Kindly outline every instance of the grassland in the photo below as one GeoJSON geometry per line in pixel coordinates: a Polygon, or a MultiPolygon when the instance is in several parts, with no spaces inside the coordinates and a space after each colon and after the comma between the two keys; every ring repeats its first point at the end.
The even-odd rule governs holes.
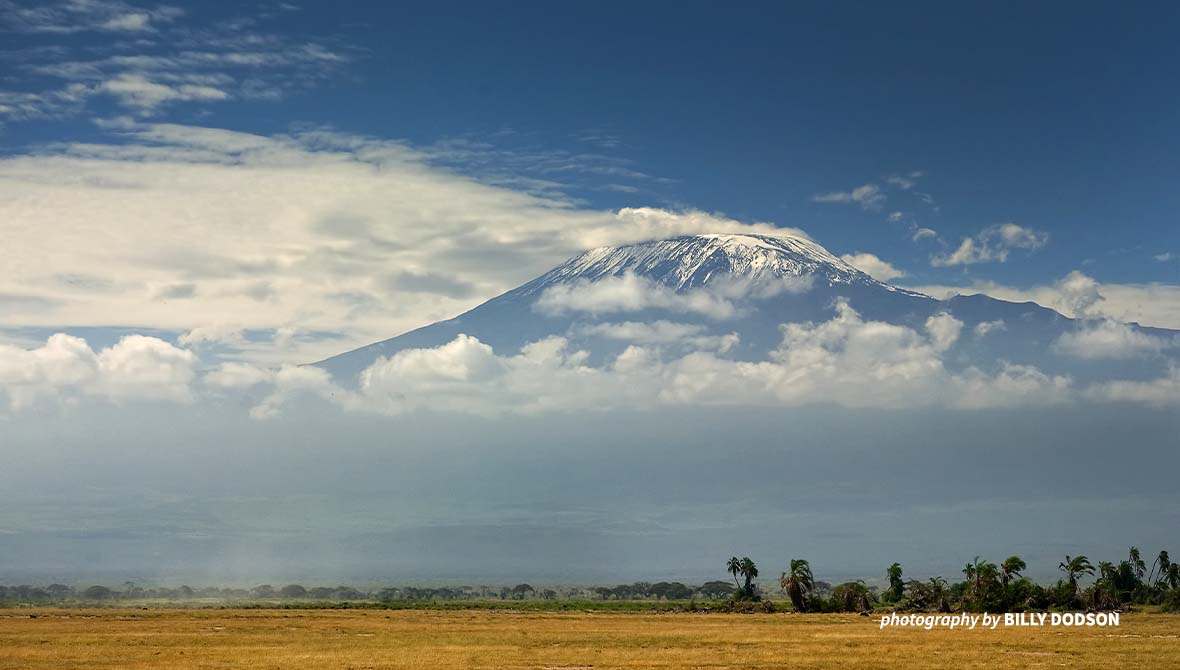
{"type": "Polygon", "coordinates": [[[0,610],[0,670],[96,670],[248,668],[254,670],[289,668],[375,670],[391,668],[511,668],[557,670],[620,668],[803,668],[852,670],[859,668],[1180,668],[1180,615],[1124,614],[1120,628],[963,630],[879,630],[874,618],[849,615],[634,613],[588,612],[348,610],[0,610]]]}

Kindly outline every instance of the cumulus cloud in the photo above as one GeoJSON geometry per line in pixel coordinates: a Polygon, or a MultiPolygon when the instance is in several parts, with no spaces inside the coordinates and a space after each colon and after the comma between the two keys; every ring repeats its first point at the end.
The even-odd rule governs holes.
{"type": "Polygon", "coordinates": [[[925,327],[936,350],[942,352],[950,348],[959,338],[963,325],[961,321],[947,313],[941,313],[928,318],[925,323],[925,327]]]}
{"type": "Polygon", "coordinates": [[[986,228],[974,237],[964,238],[958,248],[949,254],[942,256],[937,256],[932,259],[932,265],[937,267],[974,264],[988,262],[1005,262],[1012,250],[1019,249],[1032,251],[1043,247],[1048,241],[1048,234],[1011,223],[1004,223],[986,228]]]}
{"type": "Polygon", "coordinates": [[[973,330],[976,336],[982,338],[993,332],[1001,332],[1007,330],[1006,323],[1002,320],[993,320],[977,323],[973,330]]]}
{"type": "Polygon", "coordinates": [[[841,259],[847,263],[867,273],[874,278],[883,282],[888,282],[893,279],[905,276],[905,272],[898,269],[891,264],[870,253],[858,252],[859,253],[841,255],[841,259]]]}
{"type": "Polygon", "coordinates": [[[185,402],[191,399],[191,384],[195,375],[196,356],[191,352],[174,346],[160,339],[139,335],[126,336],[110,347],[95,352],[84,339],[60,333],[49,337],[44,345],[31,349],[0,345],[0,399],[6,399],[8,410],[22,410],[43,401],[71,402],[86,396],[116,401],[136,399],[152,399],[185,402]]]}
{"type": "Polygon", "coordinates": [[[1096,384],[1087,389],[1087,396],[1098,400],[1133,403],[1159,407],[1180,406],[1180,367],[1173,363],[1167,374],[1149,381],[1114,380],[1096,384]]]}
{"type": "Polygon", "coordinates": [[[1159,353],[1169,346],[1167,340],[1141,332],[1125,324],[1107,319],[1096,322],[1084,324],[1079,330],[1062,334],[1053,345],[1057,350],[1071,356],[1086,359],[1124,359],[1159,353]]]}
{"type": "MultiPolygon", "coordinates": [[[[503,355],[472,336],[462,335],[436,348],[405,350],[379,360],[362,373],[358,389],[344,391],[319,375],[299,388],[333,400],[348,410],[397,414],[414,410],[464,412],[488,415],[553,411],[595,411],[617,408],[640,409],[679,405],[797,406],[820,403],[857,407],[897,408],[926,406],[983,407],[1062,401],[1071,396],[1071,380],[1024,366],[1004,365],[993,375],[972,367],[957,375],[946,368],[942,358],[958,339],[963,324],[946,313],[929,318],[923,330],[865,320],[845,302],[839,302],[831,321],[782,325],[782,342],[761,362],[726,358],[728,347],[702,348],[665,358],[658,344],[677,338],[691,340],[701,332],[685,324],[602,324],[597,332],[636,341],[612,360],[592,367],[587,351],[573,349],[565,337],[551,337],[529,344],[518,353],[503,355]]],[[[255,410],[256,417],[273,415],[291,390],[276,381],[278,390],[255,410]]]]}
{"type": "Polygon", "coordinates": [[[879,210],[886,200],[886,196],[876,184],[869,183],[849,190],[816,194],[811,197],[812,202],[823,203],[855,204],[866,210],[879,210]]]}
{"type": "Polygon", "coordinates": [[[1070,317],[1099,317],[1163,328],[1180,329],[1180,285],[1155,283],[1147,284],[1104,284],[1078,271],[1072,271],[1063,278],[1045,285],[1021,288],[983,281],[964,286],[930,285],[906,287],[938,298],[983,293],[999,299],[1015,302],[1033,302],[1056,310],[1070,317]]]}

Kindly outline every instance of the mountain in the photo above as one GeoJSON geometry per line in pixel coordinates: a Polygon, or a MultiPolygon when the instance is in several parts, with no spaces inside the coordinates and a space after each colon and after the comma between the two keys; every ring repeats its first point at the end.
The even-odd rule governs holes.
{"type": "MultiPolygon", "coordinates": [[[[529,282],[492,299],[463,314],[315,363],[345,384],[378,359],[405,349],[438,347],[463,334],[476,337],[502,354],[517,352],[523,345],[554,335],[562,335],[600,361],[618,354],[636,336],[658,339],[660,332],[689,334],[697,338],[738,334],[726,354],[740,360],[761,360],[781,341],[783,323],[820,322],[832,319],[837,301],[845,301],[865,319],[922,329],[928,317],[947,312],[964,323],[963,333],[974,332],[979,336],[960,338],[946,359],[961,366],[994,364],[998,361],[1038,365],[1047,372],[1079,369],[1078,361],[1062,357],[1052,345],[1064,333],[1079,330],[1081,323],[1034,303],[1012,303],[982,295],[958,296],[943,300],[881,282],[837,257],[810,239],[792,235],[704,234],[593,249],[573,258],[529,282]]],[[[1079,368],[1097,373],[1102,364],[1088,363],[1079,368]]],[[[1173,332],[1139,328],[1143,333],[1173,332]]]]}

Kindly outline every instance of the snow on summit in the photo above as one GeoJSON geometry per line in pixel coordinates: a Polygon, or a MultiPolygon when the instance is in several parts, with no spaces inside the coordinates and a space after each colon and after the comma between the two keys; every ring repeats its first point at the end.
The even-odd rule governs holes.
{"type": "Polygon", "coordinates": [[[612,247],[595,248],[570,260],[522,287],[521,294],[530,294],[551,285],[573,281],[594,281],[606,277],[633,274],[679,291],[704,286],[721,278],[753,280],[787,277],[813,277],[830,285],[850,284],[881,285],[877,281],[829,252],[817,243],[802,237],[790,235],[775,236],[750,234],[700,234],[612,247]]]}

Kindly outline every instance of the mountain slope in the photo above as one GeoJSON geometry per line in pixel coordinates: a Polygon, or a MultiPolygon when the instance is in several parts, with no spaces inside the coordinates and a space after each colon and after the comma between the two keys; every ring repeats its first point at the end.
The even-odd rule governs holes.
{"type": "Polygon", "coordinates": [[[456,317],[315,363],[346,384],[379,358],[405,349],[441,346],[461,334],[472,335],[504,355],[516,352],[525,344],[554,335],[564,336],[599,362],[623,351],[629,340],[616,334],[637,324],[673,324],[679,331],[704,336],[739,335],[726,354],[741,360],[760,360],[782,340],[781,324],[832,319],[835,301],[846,300],[863,318],[921,329],[928,318],[945,311],[964,323],[964,332],[981,331],[956,344],[958,362],[964,366],[998,361],[1039,364],[1050,371],[1065,367],[1065,361],[1054,360],[1053,343],[1061,333],[1077,329],[1075,321],[1035,303],[1011,303],[981,295],[959,296],[944,301],[875,280],[808,239],[794,236],[706,234],[594,249],[573,258],[529,282],[456,317]]]}

